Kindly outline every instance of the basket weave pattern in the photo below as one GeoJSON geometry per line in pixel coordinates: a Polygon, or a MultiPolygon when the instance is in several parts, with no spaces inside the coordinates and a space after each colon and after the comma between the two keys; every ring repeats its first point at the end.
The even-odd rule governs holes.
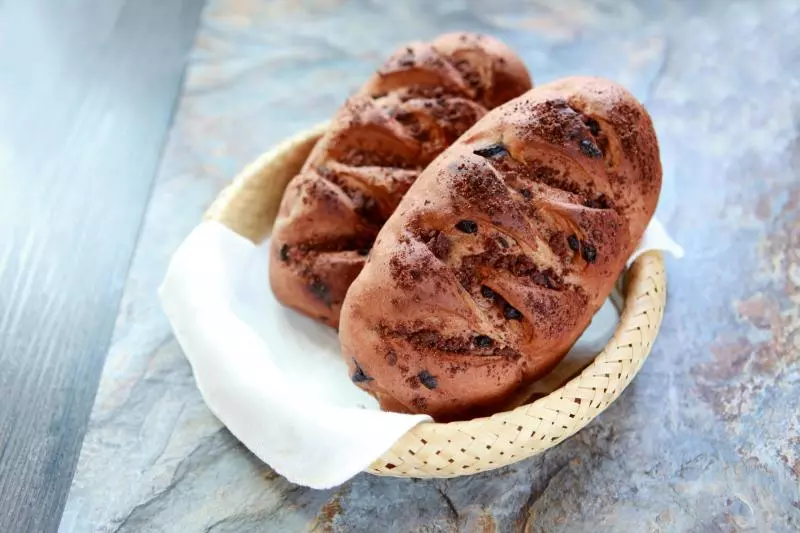
{"type": "MultiPolygon", "coordinates": [[[[647,252],[638,258],[627,272],[625,279],[625,301],[618,327],[609,343],[581,373],[548,395],[511,411],[462,422],[420,424],[408,432],[367,469],[373,474],[400,477],[452,477],[486,471],[516,462],[552,447],[583,428],[619,396],[641,367],[649,353],[663,317],[666,295],[666,275],[662,255],[657,252],[647,252]]],[[[323,124],[286,141],[263,155],[245,169],[220,195],[206,214],[206,218],[216,220],[256,243],[269,236],[286,183],[297,173],[327,124],[323,124]]]]}

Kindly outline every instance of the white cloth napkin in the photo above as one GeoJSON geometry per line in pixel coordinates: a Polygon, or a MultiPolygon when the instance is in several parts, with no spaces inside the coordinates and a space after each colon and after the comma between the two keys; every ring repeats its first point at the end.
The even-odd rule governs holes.
{"type": "MultiPolygon", "coordinates": [[[[380,412],[376,401],[351,383],[346,366],[340,355],[336,332],[281,306],[272,295],[268,281],[268,243],[256,245],[213,220],[199,225],[175,252],[160,290],[161,302],[178,340],[193,369],[197,385],[208,407],[252,452],[291,482],[319,489],[337,486],[366,468],[414,425],[431,419],[426,416],[380,412]]],[[[581,368],[607,343],[618,321],[618,311],[607,301],[571,352],[541,386],[543,394],[559,386],[562,381],[581,368]]],[[[654,218],[634,256],[648,249],[662,249],[680,258],[684,253],[654,218]]]]}

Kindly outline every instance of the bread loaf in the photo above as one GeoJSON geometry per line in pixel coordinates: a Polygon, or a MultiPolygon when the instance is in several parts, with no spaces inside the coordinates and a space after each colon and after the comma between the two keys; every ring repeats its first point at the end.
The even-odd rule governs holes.
{"type": "Polygon", "coordinates": [[[532,86],[523,63],[505,45],[490,37],[474,34],[445,34],[431,43],[412,43],[399,49],[356,95],[349,99],[333,120],[329,130],[318,143],[300,172],[289,184],[282,200],[271,241],[270,282],[276,297],[284,304],[334,327],[338,326],[340,308],[349,285],[360,271],[377,233],[421,170],[490,109],[522,94],[532,86]]]}
{"type": "Polygon", "coordinates": [[[654,212],[662,184],[658,144],[649,115],[633,96],[617,84],[597,78],[569,78],[534,89],[487,114],[423,172],[379,234],[366,265],[347,293],[341,317],[340,338],[354,382],[378,398],[384,410],[430,414],[437,420],[463,419],[514,406],[526,386],[552,369],[576,341],[611,290],[654,212]]]}

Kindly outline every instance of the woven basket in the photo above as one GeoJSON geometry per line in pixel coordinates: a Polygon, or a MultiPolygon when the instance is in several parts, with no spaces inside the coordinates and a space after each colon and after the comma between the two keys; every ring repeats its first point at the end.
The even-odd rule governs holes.
{"type": "MultiPolygon", "coordinates": [[[[618,327],[608,344],[582,372],[548,395],[511,411],[462,422],[420,424],[409,431],[367,469],[372,474],[397,477],[438,478],[452,477],[486,471],[522,460],[554,446],[583,428],[617,398],[637,373],[649,353],[662,319],[666,296],[666,278],[663,258],[659,252],[647,252],[638,258],[625,275],[623,291],[625,298],[618,327]]],[[[219,221],[234,231],[257,243],[269,236],[285,186],[298,171],[327,124],[321,124],[311,130],[285,141],[250,164],[220,195],[207,212],[206,218],[219,221]]]]}

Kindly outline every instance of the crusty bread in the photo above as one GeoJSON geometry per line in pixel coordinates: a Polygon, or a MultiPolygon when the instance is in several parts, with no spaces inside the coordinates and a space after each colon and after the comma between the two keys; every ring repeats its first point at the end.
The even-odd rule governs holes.
{"type": "Polygon", "coordinates": [[[493,38],[476,34],[458,33],[445,35],[430,43],[412,43],[399,49],[356,95],[349,99],[333,120],[330,129],[317,144],[300,173],[289,183],[281,204],[271,241],[270,282],[275,295],[284,304],[337,328],[341,305],[349,285],[360,271],[375,237],[421,170],[489,110],[523,93],[531,87],[530,77],[520,59],[504,45],[493,38]]]}
{"type": "Polygon", "coordinates": [[[536,88],[487,114],[424,171],[379,233],[366,265],[347,293],[341,317],[340,338],[353,381],[378,398],[384,410],[431,414],[437,420],[462,419],[514,406],[527,385],[553,368],[576,341],[611,290],[655,210],[661,186],[661,168],[657,141],[650,116],[634,97],[617,84],[597,78],[569,78],[536,88]]]}

